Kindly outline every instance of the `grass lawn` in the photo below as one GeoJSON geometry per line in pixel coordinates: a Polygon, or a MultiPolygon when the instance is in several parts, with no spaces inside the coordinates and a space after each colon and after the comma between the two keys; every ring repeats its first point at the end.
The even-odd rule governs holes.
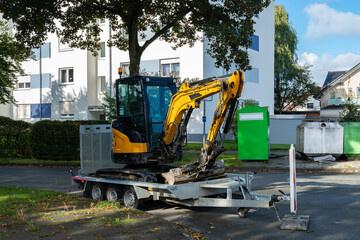
{"type": "Polygon", "coordinates": [[[67,161],[49,160],[28,159],[24,159],[8,158],[0,158],[0,164],[4,165],[9,164],[17,164],[21,165],[23,164],[27,164],[31,165],[32,164],[37,165],[41,165],[62,166],[80,166],[80,160],[67,161]]]}
{"type": "MultiPolygon", "coordinates": [[[[187,143],[187,144],[184,148],[183,146],[183,150],[200,150],[202,148],[203,144],[204,143],[187,143]]],[[[228,150],[237,150],[237,143],[233,140],[225,140],[224,143],[224,147],[228,150]]]]}
{"type": "Polygon", "coordinates": [[[71,239],[74,237],[78,239],[105,239],[109,234],[114,233],[128,239],[135,239],[142,235],[151,236],[156,239],[160,239],[160,236],[165,236],[169,228],[172,231],[185,231],[194,236],[202,236],[202,234],[189,231],[184,227],[178,224],[168,222],[164,220],[155,218],[148,213],[123,207],[118,203],[114,203],[106,201],[100,202],[76,196],[72,196],[62,193],[50,191],[25,188],[0,186],[0,239],[42,239],[40,238],[71,239]]]}
{"type": "MultiPolygon", "coordinates": [[[[236,142],[233,140],[225,140],[224,143],[224,147],[228,150],[238,150],[238,146],[236,142]]],[[[201,143],[187,143],[187,144],[184,148],[183,146],[183,150],[199,150],[202,148],[203,144],[201,143]]],[[[287,150],[290,148],[290,144],[270,144],[270,150],[287,150]]],[[[295,148],[295,145],[294,146],[295,148]]]]}
{"type": "MultiPolygon", "coordinates": [[[[240,167],[244,166],[244,162],[238,159],[237,155],[235,154],[229,154],[223,153],[216,159],[220,160],[224,160],[226,168],[227,167],[240,167]]],[[[183,159],[184,160],[175,162],[174,164],[179,165],[185,165],[191,163],[196,162],[198,158],[197,159],[198,154],[192,153],[184,153],[183,155],[183,159]]]]}

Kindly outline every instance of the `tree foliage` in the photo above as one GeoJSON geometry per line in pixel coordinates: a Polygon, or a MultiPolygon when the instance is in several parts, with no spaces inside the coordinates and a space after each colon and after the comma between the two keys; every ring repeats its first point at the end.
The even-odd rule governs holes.
{"type": "Polygon", "coordinates": [[[274,75],[275,81],[274,85],[275,97],[275,112],[280,113],[289,105],[303,106],[306,104],[308,96],[315,94],[320,90],[312,80],[312,77],[309,68],[312,66],[299,66],[297,63],[297,57],[296,53],[298,41],[295,30],[289,21],[288,14],[284,6],[280,5],[275,7],[275,66],[274,75]]]}
{"type": "Polygon", "coordinates": [[[104,94],[103,101],[103,105],[106,119],[110,121],[114,120],[117,118],[116,111],[116,97],[114,97],[110,96],[107,92],[104,94]]]}
{"type": "Polygon", "coordinates": [[[26,60],[30,55],[30,50],[21,43],[17,41],[10,35],[7,22],[0,20],[0,104],[11,103],[15,103],[15,100],[10,92],[14,89],[16,81],[15,82],[16,76],[23,73],[21,66],[21,62],[26,60]]]}
{"type": "Polygon", "coordinates": [[[358,110],[358,106],[352,101],[350,97],[348,97],[344,103],[344,106],[345,108],[341,114],[340,112],[340,122],[360,122],[360,111],[358,110]]]}
{"type": "Polygon", "coordinates": [[[260,13],[264,8],[270,4],[271,0],[212,0],[208,1],[200,0],[110,0],[106,1],[100,0],[24,0],[20,1],[8,0],[1,0],[0,5],[0,12],[4,12],[4,17],[13,19],[18,31],[16,35],[18,39],[31,45],[36,46],[45,41],[48,32],[57,33],[61,38],[63,43],[69,43],[71,47],[77,47],[95,52],[99,49],[100,34],[101,30],[98,20],[105,18],[109,20],[113,35],[108,42],[108,46],[115,46],[121,50],[129,50],[130,66],[130,75],[138,74],[141,56],[147,47],[160,37],[165,41],[173,44],[175,49],[186,44],[193,45],[197,40],[208,41],[209,47],[206,52],[216,60],[215,64],[228,70],[233,62],[243,70],[250,69],[247,48],[252,44],[250,36],[254,33],[253,25],[254,23],[253,16],[260,13]]]}

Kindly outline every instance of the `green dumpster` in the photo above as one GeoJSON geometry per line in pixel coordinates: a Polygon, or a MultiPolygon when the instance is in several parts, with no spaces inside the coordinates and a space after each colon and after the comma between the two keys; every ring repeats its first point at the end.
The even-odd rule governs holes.
{"type": "Polygon", "coordinates": [[[269,115],[267,107],[252,106],[248,106],[241,109],[237,111],[238,117],[238,156],[240,160],[268,160],[269,156],[269,115]]]}
{"type": "Polygon", "coordinates": [[[341,122],[340,125],[344,127],[344,147],[343,151],[347,158],[352,159],[356,159],[360,158],[360,122],[341,122]]]}

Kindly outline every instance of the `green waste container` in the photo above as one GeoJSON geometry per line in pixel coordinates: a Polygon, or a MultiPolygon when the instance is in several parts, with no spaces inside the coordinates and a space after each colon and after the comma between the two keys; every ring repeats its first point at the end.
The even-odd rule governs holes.
{"type": "Polygon", "coordinates": [[[269,160],[269,115],[267,107],[252,106],[248,106],[241,109],[237,111],[238,117],[238,156],[240,160],[269,160]]]}
{"type": "Polygon", "coordinates": [[[360,122],[341,122],[340,125],[344,127],[344,147],[343,151],[347,158],[352,159],[356,159],[360,158],[360,122]]]}

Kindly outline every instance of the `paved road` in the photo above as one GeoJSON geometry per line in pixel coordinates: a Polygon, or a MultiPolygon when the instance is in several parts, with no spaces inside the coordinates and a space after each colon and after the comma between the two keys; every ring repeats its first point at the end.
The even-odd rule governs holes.
{"type": "MultiPolygon", "coordinates": [[[[194,208],[190,209],[177,206],[172,206],[162,203],[155,203],[149,204],[146,210],[152,214],[166,219],[178,222],[197,231],[202,232],[210,239],[238,239],[242,238],[261,239],[349,239],[359,239],[360,231],[360,183],[360,174],[298,174],[298,214],[311,215],[311,225],[308,232],[299,232],[283,231],[279,229],[280,224],[273,209],[268,209],[251,210],[247,219],[240,219],[236,213],[236,209],[202,208],[194,208]]],[[[69,174],[65,169],[37,168],[22,168],[0,167],[0,185],[12,185],[57,190],[65,192],[78,190],[70,185],[69,174]]],[[[279,188],[288,193],[288,173],[258,173],[253,182],[253,190],[257,192],[275,194],[279,188]]],[[[281,217],[289,212],[289,203],[282,203],[277,205],[281,217]]]]}

